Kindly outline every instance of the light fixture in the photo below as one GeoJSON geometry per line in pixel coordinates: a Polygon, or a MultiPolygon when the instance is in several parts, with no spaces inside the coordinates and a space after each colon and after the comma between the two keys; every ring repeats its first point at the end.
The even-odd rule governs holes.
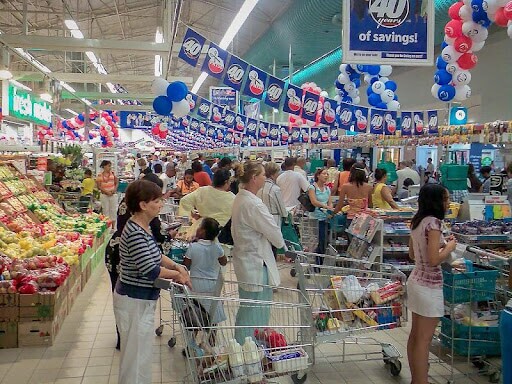
{"type": "Polygon", "coordinates": [[[10,83],[18,88],[23,89],[30,92],[33,90],[31,88],[13,79],[10,79],[9,81],[10,83]]]}
{"type": "Polygon", "coordinates": [[[106,85],[111,93],[117,93],[117,91],[115,87],[111,82],[107,82],[106,85]]]}
{"type": "Polygon", "coordinates": [[[8,69],[4,68],[5,69],[0,69],[0,80],[8,80],[12,79],[13,75],[8,69]]]}
{"type": "Polygon", "coordinates": [[[97,58],[93,52],[91,51],[86,51],[85,54],[88,58],[93,64],[98,62],[97,58]]]}
{"type": "Polygon", "coordinates": [[[40,94],[40,98],[44,101],[48,102],[49,103],[53,103],[53,100],[51,95],[47,92],[40,94]]]}
{"type": "Polygon", "coordinates": [[[78,30],[79,28],[77,24],[74,20],[70,19],[68,19],[64,21],[64,23],[69,30],[78,30]]]}
{"type": "Polygon", "coordinates": [[[65,111],[70,112],[68,113],[75,115],[73,116],[77,116],[79,114],[73,110],[66,108],[65,111]]]}
{"type": "Polygon", "coordinates": [[[71,35],[75,38],[79,39],[83,39],[84,37],[83,33],[80,30],[76,29],[77,30],[73,29],[74,30],[70,30],[71,35]]]}
{"type": "MultiPolygon", "coordinates": [[[[160,77],[162,74],[163,67],[163,63],[162,59],[160,55],[155,55],[154,66],[154,73],[155,77],[160,77]]],[[[159,25],[156,30],[155,39],[155,43],[163,43],[164,41],[163,32],[162,34],[162,29],[159,25]]]]}
{"type": "Polygon", "coordinates": [[[81,98],[81,99],[86,105],[91,106],[92,104],[90,101],[84,98],[81,98]]]}
{"type": "Polygon", "coordinates": [[[22,48],[15,48],[14,50],[27,60],[34,66],[44,73],[51,73],[51,70],[36,59],[29,53],[27,52],[22,48]]]}
{"type": "MultiPolygon", "coordinates": [[[[232,41],[258,2],[260,0],[245,0],[239,11],[235,16],[232,22],[221,41],[218,46],[223,49],[226,49],[232,41]]],[[[196,81],[192,89],[192,93],[197,93],[201,86],[208,76],[207,72],[202,72],[196,81]]]]}

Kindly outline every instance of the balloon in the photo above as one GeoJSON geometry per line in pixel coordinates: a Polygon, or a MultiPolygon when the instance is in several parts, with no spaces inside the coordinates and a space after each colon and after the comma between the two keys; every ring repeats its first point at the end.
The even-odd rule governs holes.
{"type": "Polygon", "coordinates": [[[471,74],[469,71],[461,70],[462,71],[458,71],[453,74],[452,81],[456,87],[462,85],[468,84],[471,80],[471,74]]]}
{"type": "Polygon", "coordinates": [[[471,6],[473,10],[474,13],[477,12],[483,11],[483,0],[471,0],[471,6]]]}
{"type": "Polygon", "coordinates": [[[450,20],[445,26],[444,30],[445,34],[446,35],[451,38],[455,38],[461,36],[463,31],[462,29],[463,25],[463,24],[461,20],[450,20]]]}
{"type": "Polygon", "coordinates": [[[475,54],[469,53],[464,53],[457,61],[457,63],[461,69],[467,69],[465,70],[471,69],[477,64],[478,60],[477,56],[475,54]]]}
{"type": "Polygon", "coordinates": [[[342,73],[340,73],[337,79],[340,84],[345,84],[349,82],[349,76],[346,75],[342,73]]]}
{"type": "Polygon", "coordinates": [[[387,107],[386,103],[380,102],[382,103],[380,103],[375,107],[381,109],[386,109],[387,107]]]}
{"type": "Polygon", "coordinates": [[[396,91],[397,87],[397,86],[396,82],[390,80],[386,82],[385,83],[385,88],[394,92],[396,91]]]}
{"type": "Polygon", "coordinates": [[[380,81],[377,81],[372,84],[372,88],[373,92],[378,94],[382,93],[385,89],[385,85],[384,83],[380,81]]]}
{"type": "Polygon", "coordinates": [[[372,106],[377,106],[378,104],[382,102],[381,96],[379,94],[373,93],[368,97],[368,103],[372,106]]]}
{"type": "Polygon", "coordinates": [[[492,15],[494,15],[499,7],[499,5],[497,1],[495,0],[484,0],[482,3],[482,9],[486,12],[489,17],[492,15]]]}
{"type": "Polygon", "coordinates": [[[444,61],[448,63],[452,63],[456,62],[459,57],[461,56],[461,53],[457,52],[453,46],[446,46],[442,51],[441,56],[444,61]]]}
{"type": "Polygon", "coordinates": [[[462,28],[463,34],[469,37],[475,42],[481,42],[486,40],[488,35],[488,29],[478,24],[473,21],[466,21],[465,23],[464,21],[462,28]]]}
{"type": "Polygon", "coordinates": [[[360,103],[360,97],[358,96],[354,98],[353,99],[353,104],[357,104],[356,105],[360,103]]]}
{"type": "Polygon", "coordinates": [[[380,66],[376,65],[369,65],[367,71],[370,75],[378,75],[380,72],[380,66]]]}
{"type": "Polygon", "coordinates": [[[361,82],[360,78],[356,78],[358,79],[354,79],[353,83],[354,83],[356,88],[359,88],[361,84],[361,82]]]}
{"type": "Polygon", "coordinates": [[[341,101],[342,97],[340,95],[336,95],[334,98],[335,101],[339,103],[341,101]]]}
{"type": "Polygon", "coordinates": [[[453,45],[454,42],[456,38],[452,38],[446,35],[445,35],[443,40],[449,45],[453,45]]]}
{"type": "Polygon", "coordinates": [[[329,96],[327,91],[321,91],[320,94],[321,97],[327,98],[329,96]]]}
{"type": "MultiPolygon", "coordinates": [[[[495,22],[498,26],[505,27],[507,26],[509,20],[505,14],[504,12],[504,8],[498,8],[495,15],[495,22]]],[[[511,9],[512,10],[512,6],[511,5],[511,9]]],[[[512,11],[511,12],[512,15],[512,11]]]]}
{"type": "Polygon", "coordinates": [[[380,77],[378,80],[384,83],[388,82],[389,80],[389,78],[387,77],[380,77]]]}
{"type": "Polygon", "coordinates": [[[342,84],[336,79],[334,84],[337,89],[343,89],[343,84],[342,84]]]}
{"type": "Polygon", "coordinates": [[[449,83],[450,82],[452,78],[452,74],[449,73],[445,70],[439,70],[435,72],[434,78],[434,82],[440,85],[444,85],[449,83]]]}
{"type": "Polygon", "coordinates": [[[473,12],[471,7],[467,5],[465,5],[460,8],[459,13],[460,19],[463,21],[471,21],[472,19],[472,14],[473,12]]]}
{"type": "Polygon", "coordinates": [[[189,101],[182,99],[184,100],[182,100],[178,102],[172,102],[172,107],[173,115],[178,118],[180,118],[186,116],[190,111],[190,106],[188,102],[189,101]]]}
{"type": "Polygon", "coordinates": [[[169,83],[165,79],[158,77],[153,80],[153,81],[151,85],[151,90],[155,96],[163,96],[167,95],[167,90],[169,83]]]}
{"type": "Polygon", "coordinates": [[[463,2],[458,2],[451,5],[448,11],[448,13],[451,19],[457,20],[460,19],[459,11],[464,4],[463,2]]]}
{"type": "Polygon", "coordinates": [[[85,120],[84,116],[82,115],[84,114],[79,114],[76,118],[81,122],[83,123],[85,120]]]}
{"type": "Polygon", "coordinates": [[[153,108],[157,114],[167,116],[165,115],[169,115],[172,110],[173,104],[169,99],[167,96],[158,96],[154,99],[153,104],[153,108]]]}
{"type": "Polygon", "coordinates": [[[442,70],[446,69],[447,63],[443,60],[441,56],[438,56],[436,60],[436,66],[438,69],[442,69],[442,70]]]}
{"type": "Polygon", "coordinates": [[[349,93],[355,89],[356,88],[354,83],[352,82],[348,82],[350,83],[345,84],[344,89],[347,93],[349,93]]]}
{"type": "Polygon", "coordinates": [[[393,101],[394,96],[394,92],[392,90],[388,89],[387,89],[379,96],[381,96],[382,102],[386,103],[386,104],[392,101],[393,101]]]}
{"type": "Polygon", "coordinates": [[[437,94],[439,99],[442,101],[447,102],[451,101],[454,97],[456,92],[454,87],[450,85],[442,85],[439,89],[437,94]]]}
{"type": "Polygon", "coordinates": [[[471,96],[471,88],[467,85],[463,85],[455,88],[455,100],[459,101],[463,101],[467,99],[471,96]]]}
{"type": "Polygon", "coordinates": [[[481,10],[477,12],[473,12],[472,18],[474,22],[486,28],[491,24],[491,22],[484,10],[481,10]]]}
{"type": "Polygon", "coordinates": [[[365,82],[365,83],[369,84],[372,77],[371,75],[367,74],[365,74],[363,78],[365,82]]]}
{"type": "Polygon", "coordinates": [[[347,69],[348,65],[346,64],[341,64],[339,67],[339,71],[343,74],[348,74],[347,71],[347,69]]]}
{"type": "Polygon", "coordinates": [[[457,63],[451,63],[446,66],[446,71],[452,75],[459,70],[460,70],[460,68],[457,63]]]}
{"type": "Polygon", "coordinates": [[[393,111],[399,110],[400,108],[400,103],[398,101],[394,100],[393,100],[388,103],[387,104],[387,109],[393,111]]]}
{"type": "Polygon", "coordinates": [[[392,71],[392,66],[390,65],[381,65],[380,68],[379,75],[382,76],[386,77],[391,75],[392,71]]]}
{"type": "Polygon", "coordinates": [[[183,100],[187,96],[188,90],[186,84],[180,81],[176,81],[171,83],[170,83],[168,87],[167,88],[167,95],[169,99],[173,102],[177,102],[183,100]]]}
{"type": "Polygon", "coordinates": [[[433,84],[432,89],[431,87],[431,92],[434,97],[437,98],[438,98],[438,92],[440,88],[440,85],[436,84],[433,84]]]}
{"type": "Polygon", "coordinates": [[[471,50],[473,43],[473,42],[470,37],[464,35],[457,38],[456,38],[453,45],[455,50],[460,53],[465,53],[471,50]]]}

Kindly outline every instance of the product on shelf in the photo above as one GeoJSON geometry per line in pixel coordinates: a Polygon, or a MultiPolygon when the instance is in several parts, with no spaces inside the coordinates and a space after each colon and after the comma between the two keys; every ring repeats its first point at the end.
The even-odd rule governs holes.
{"type": "Polygon", "coordinates": [[[11,191],[13,195],[17,196],[28,192],[23,182],[19,180],[15,179],[12,180],[9,180],[4,182],[5,186],[11,191]]]}
{"type": "Polygon", "coordinates": [[[15,173],[13,172],[13,168],[7,165],[0,165],[0,180],[6,180],[11,179],[15,177],[15,173]]]}

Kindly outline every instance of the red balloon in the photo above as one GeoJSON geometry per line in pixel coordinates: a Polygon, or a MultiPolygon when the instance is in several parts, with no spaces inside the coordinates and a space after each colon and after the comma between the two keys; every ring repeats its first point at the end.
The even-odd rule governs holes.
{"type": "Polygon", "coordinates": [[[458,52],[463,53],[470,51],[473,43],[471,38],[467,36],[463,35],[461,36],[456,38],[453,45],[455,50],[458,52]]]}
{"type": "Polygon", "coordinates": [[[446,25],[444,29],[446,35],[451,38],[456,38],[460,36],[462,36],[462,26],[463,22],[460,20],[450,20],[446,25]]]}
{"type": "Polygon", "coordinates": [[[471,53],[464,53],[457,61],[457,63],[461,69],[468,70],[472,69],[477,64],[478,60],[477,56],[475,54],[471,53]]]}
{"type": "Polygon", "coordinates": [[[503,10],[503,12],[505,16],[508,20],[512,21],[512,1],[509,1],[505,6],[503,10]]]}
{"type": "Polygon", "coordinates": [[[460,15],[459,17],[459,12],[460,8],[465,4],[462,2],[457,2],[450,6],[448,13],[451,19],[454,20],[461,20],[460,15]]]}
{"type": "Polygon", "coordinates": [[[508,22],[509,20],[505,14],[504,9],[504,7],[499,7],[495,14],[495,19],[494,21],[496,25],[503,27],[507,27],[508,22]]]}
{"type": "Polygon", "coordinates": [[[156,125],[152,128],[151,132],[155,135],[158,135],[160,131],[159,128],[160,127],[156,125]]]}

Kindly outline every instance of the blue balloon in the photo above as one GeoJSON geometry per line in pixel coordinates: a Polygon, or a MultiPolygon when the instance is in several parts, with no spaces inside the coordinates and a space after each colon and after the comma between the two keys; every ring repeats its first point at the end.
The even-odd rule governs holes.
{"type": "Polygon", "coordinates": [[[370,86],[373,85],[374,82],[379,81],[379,78],[377,77],[372,77],[370,80],[370,86]]]}
{"type": "Polygon", "coordinates": [[[380,103],[382,103],[382,100],[379,94],[373,93],[368,97],[368,102],[371,106],[375,106],[375,107],[380,103]]]}
{"type": "Polygon", "coordinates": [[[346,70],[347,74],[350,74],[348,75],[355,73],[355,72],[354,68],[350,65],[347,65],[346,70]]]}
{"type": "Polygon", "coordinates": [[[342,85],[337,79],[335,82],[335,87],[338,89],[343,89],[344,87],[343,83],[342,85]]]}
{"type": "Polygon", "coordinates": [[[387,109],[387,104],[382,102],[378,104],[377,103],[376,108],[383,109],[387,109]]]}
{"type": "Polygon", "coordinates": [[[442,85],[439,89],[437,94],[439,99],[442,101],[447,102],[451,101],[454,97],[456,92],[455,88],[451,85],[442,85]]]}
{"type": "Polygon", "coordinates": [[[486,12],[482,10],[481,11],[475,12],[473,12],[472,17],[473,21],[478,24],[484,26],[486,29],[491,23],[491,22],[488,17],[486,12]]]}
{"type": "Polygon", "coordinates": [[[397,86],[396,82],[390,80],[385,83],[385,88],[393,91],[394,92],[396,91],[397,87],[397,86]]]}
{"type": "Polygon", "coordinates": [[[441,50],[448,46],[448,45],[444,40],[441,44],[441,50]]]}
{"type": "Polygon", "coordinates": [[[434,77],[434,81],[436,84],[443,85],[448,84],[452,79],[452,74],[451,74],[445,70],[437,70],[435,73],[434,77]]]}
{"type": "Polygon", "coordinates": [[[172,110],[172,103],[170,99],[166,96],[159,96],[154,99],[153,104],[153,110],[160,115],[165,115],[163,116],[169,115],[172,110]]]}
{"type": "Polygon", "coordinates": [[[361,84],[361,82],[360,78],[358,78],[353,81],[355,85],[356,88],[359,88],[361,84]]]}
{"type": "Polygon", "coordinates": [[[445,70],[447,65],[447,62],[444,61],[441,56],[438,56],[436,60],[436,67],[441,70],[445,70]]]}
{"type": "Polygon", "coordinates": [[[351,82],[355,81],[355,80],[360,78],[360,74],[356,73],[352,73],[354,74],[350,74],[349,77],[350,81],[353,81],[351,82]]]}
{"type": "Polygon", "coordinates": [[[379,74],[380,70],[380,66],[378,65],[369,65],[368,67],[368,71],[367,71],[370,75],[374,76],[379,74]]]}
{"type": "Polygon", "coordinates": [[[63,122],[62,120],[62,126],[67,129],[69,128],[69,127],[67,123],[68,122],[64,120],[63,122]]]}
{"type": "Polygon", "coordinates": [[[167,88],[167,97],[173,102],[178,102],[184,99],[186,96],[188,92],[188,88],[187,88],[186,84],[180,81],[176,81],[171,83],[170,83],[167,88]]]}
{"type": "Polygon", "coordinates": [[[399,101],[398,100],[398,96],[395,94],[393,98],[393,100],[399,101]]]}
{"type": "Polygon", "coordinates": [[[367,96],[369,96],[373,94],[374,93],[371,87],[368,87],[366,90],[367,96]]]}
{"type": "Polygon", "coordinates": [[[369,65],[356,65],[357,70],[361,72],[367,72],[368,70],[369,65]]]}
{"type": "Polygon", "coordinates": [[[342,102],[348,103],[352,103],[352,98],[348,96],[346,96],[342,98],[342,102]]]}
{"type": "Polygon", "coordinates": [[[474,12],[479,12],[483,11],[483,0],[472,0],[471,3],[471,8],[472,8],[474,12]]]}
{"type": "Polygon", "coordinates": [[[80,122],[84,122],[85,120],[84,116],[83,114],[79,114],[78,116],[77,114],[77,118],[80,122]]]}

